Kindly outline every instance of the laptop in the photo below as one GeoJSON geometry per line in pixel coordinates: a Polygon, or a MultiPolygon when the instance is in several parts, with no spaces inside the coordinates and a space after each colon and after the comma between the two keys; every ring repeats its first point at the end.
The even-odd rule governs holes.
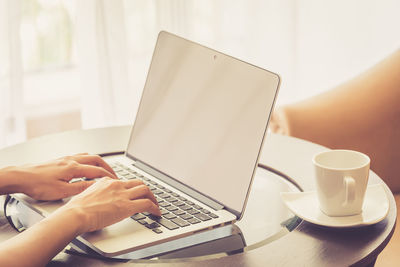
{"type": "MultiPolygon", "coordinates": [[[[120,179],[140,179],[151,188],[158,201],[163,215],[159,218],[147,213],[134,214],[130,217],[99,231],[83,234],[75,240],[76,246],[82,249],[82,245],[103,256],[116,257],[143,250],[167,244],[171,247],[194,235],[199,236],[207,236],[211,231],[224,235],[224,231],[215,232],[219,229],[226,229],[243,216],[244,211],[257,165],[270,116],[276,98],[280,80],[278,75],[204,46],[169,33],[162,31],[158,37],[142,96],[125,154],[104,159],[113,167],[120,179]]],[[[44,213],[54,210],[59,204],[28,201],[31,207],[44,213]]],[[[213,234],[215,239],[219,234],[213,234]]]]}

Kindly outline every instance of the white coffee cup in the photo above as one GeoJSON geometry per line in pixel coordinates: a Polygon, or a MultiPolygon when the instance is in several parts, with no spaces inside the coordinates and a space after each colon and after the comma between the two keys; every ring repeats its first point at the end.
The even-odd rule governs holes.
{"type": "Polygon", "coordinates": [[[320,208],[327,216],[347,216],[361,214],[369,175],[370,159],[367,155],[356,151],[346,150],[330,150],[316,154],[313,158],[313,163],[315,168],[316,187],[320,208]]]}

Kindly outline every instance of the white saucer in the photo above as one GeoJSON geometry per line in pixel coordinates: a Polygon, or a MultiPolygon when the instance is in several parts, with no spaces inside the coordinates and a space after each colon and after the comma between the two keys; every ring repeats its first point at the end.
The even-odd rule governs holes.
{"type": "Polygon", "coordinates": [[[320,210],[317,196],[315,191],[305,192],[282,192],[281,197],[288,208],[297,216],[306,221],[319,225],[330,227],[336,227],[340,228],[345,227],[354,227],[374,224],[379,222],[387,216],[389,209],[389,202],[384,188],[382,184],[378,184],[374,185],[371,185],[367,187],[362,213],[357,215],[337,217],[332,217],[325,214],[320,210]]]}

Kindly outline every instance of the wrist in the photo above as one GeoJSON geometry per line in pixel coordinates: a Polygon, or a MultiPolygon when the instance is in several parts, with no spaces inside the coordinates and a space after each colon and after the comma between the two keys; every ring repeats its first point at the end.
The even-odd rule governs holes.
{"type": "Polygon", "coordinates": [[[1,195],[6,194],[18,193],[22,192],[23,184],[23,180],[22,175],[18,169],[17,167],[8,167],[0,169],[0,193],[1,195]]]}
{"type": "Polygon", "coordinates": [[[59,226],[64,231],[69,230],[71,234],[75,237],[86,232],[87,218],[86,214],[84,213],[82,209],[78,208],[71,208],[64,206],[57,210],[44,220],[49,220],[56,221],[59,226]]]}

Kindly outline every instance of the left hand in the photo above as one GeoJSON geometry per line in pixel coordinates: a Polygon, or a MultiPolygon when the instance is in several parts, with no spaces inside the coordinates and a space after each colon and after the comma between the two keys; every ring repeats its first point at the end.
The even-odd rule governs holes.
{"type": "Polygon", "coordinates": [[[90,155],[85,153],[64,157],[47,163],[36,165],[28,165],[19,167],[15,167],[15,179],[18,179],[19,191],[37,200],[56,200],[72,196],[81,192],[94,183],[94,181],[82,181],[70,183],[73,178],[80,178],[84,177],[90,179],[103,177],[107,176],[116,179],[118,178],[110,166],[98,155],[90,155]]]}

